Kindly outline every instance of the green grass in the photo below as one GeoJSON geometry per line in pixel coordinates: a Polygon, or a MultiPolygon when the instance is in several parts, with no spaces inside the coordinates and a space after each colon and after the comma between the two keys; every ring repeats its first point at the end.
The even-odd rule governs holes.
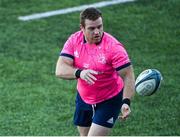
{"type": "MultiPolygon", "coordinates": [[[[47,136],[78,135],[76,128],[72,122],[73,118],[76,81],[69,81],[56,78],[54,74],[56,62],[60,51],[68,36],[79,29],[79,12],[51,17],[43,19],[25,22],[17,20],[18,16],[58,9],[96,2],[98,0],[70,0],[66,1],[36,0],[23,1],[19,0],[0,0],[0,94],[0,135],[5,136],[12,135],[16,136],[21,135],[32,135],[47,136]]],[[[141,97],[136,94],[132,103],[132,115],[126,122],[117,122],[110,135],[153,135],[166,135],[171,136],[180,134],[179,126],[180,122],[180,96],[179,92],[180,86],[179,73],[180,63],[180,36],[180,0],[139,0],[135,2],[101,8],[104,16],[104,26],[106,31],[112,34],[124,44],[134,65],[135,74],[136,76],[145,69],[150,68],[155,68],[161,71],[164,79],[161,87],[155,95],[148,97],[141,97]]]]}

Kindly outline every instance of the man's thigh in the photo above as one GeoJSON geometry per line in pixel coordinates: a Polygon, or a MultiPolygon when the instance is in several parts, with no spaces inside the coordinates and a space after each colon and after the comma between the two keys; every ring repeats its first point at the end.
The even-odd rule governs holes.
{"type": "Polygon", "coordinates": [[[85,127],[77,126],[80,136],[87,136],[89,131],[90,127],[85,127]]]}
{"type": "Polygon", "coordinates": [[[95,112],[95,113],[93,117],[92,123],[103,126],[103,127],[112,128],[114,125],[119,115],[121,107],[122,95],[122,93],[119,93],[118,95],[110,99],[100,103],[96,105],[95,112]]]}
{"type": "Polygon", "coordinates": [[[89,127],[91,126],[93,113],[92,106],[88,104],[85,103],[81,98],[79,94],[77,94],[76,101],[76,107],[74,115],[74,123],[76,126],[83,127],[89,127]]]}
{"type": "Polygon", "coordinates": [[[111,128],[104,127],[100,125],[93,123],[92,124],[89,130],[88,136],[104,136],[108,135],[109,131],[110,133],[111,128]]]}

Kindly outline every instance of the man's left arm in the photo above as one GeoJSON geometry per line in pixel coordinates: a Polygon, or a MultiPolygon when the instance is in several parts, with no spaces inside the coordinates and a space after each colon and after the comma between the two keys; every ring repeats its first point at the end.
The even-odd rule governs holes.
{"type": "Polygon", "coordinates": [[[126,119],[129,115],[131,111],[130,108],[130,101],[132,98],[135,92],[134,93],[135,85],[135,78],[133,68],[131,64],[130,66],[129,66],[118,71],[119,76],[120,75],[124,82],[123,98],[123,102],[121,110],[122,116],[119,117],[122,119],[126,119]]]}

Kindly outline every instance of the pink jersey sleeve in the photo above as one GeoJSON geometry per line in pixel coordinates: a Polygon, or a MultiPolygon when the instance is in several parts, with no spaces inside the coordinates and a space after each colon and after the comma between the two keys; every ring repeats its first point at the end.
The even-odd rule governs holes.
{"type": "Polygon", "coordinates": [[[69,57],[73,59],[74,57],[74,53],[73,40],[73,35],[71,35],[65,43],[63,48],[60,54],[60,56],[64,56],[69,57]]]}
{"type": "Polygon", "coordinates": [[[112,54],[112,64],[113,68],[114,68],[118,71],[121,69],[126,67],[130,65],[130,63],[131,65],[130,60],[126,51],[124,47],[122,46],[124,45],[118,44],[114,46],[112,50],[113,51],[112,54]]]}

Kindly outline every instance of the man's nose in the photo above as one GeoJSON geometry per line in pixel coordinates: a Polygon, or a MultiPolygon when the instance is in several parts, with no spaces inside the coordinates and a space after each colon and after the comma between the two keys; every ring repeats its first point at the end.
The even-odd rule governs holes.
{"type": "Polygon", "coordinates": [[[97,27],[94,31],[95,34],[99,34],[100,32],[98,28],[97,27]]]}

